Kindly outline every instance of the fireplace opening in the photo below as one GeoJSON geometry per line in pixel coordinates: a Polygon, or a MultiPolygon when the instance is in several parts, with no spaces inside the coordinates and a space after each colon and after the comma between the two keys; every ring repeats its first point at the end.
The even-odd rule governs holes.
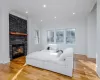
{"type": "Polygon", "coordinates": [[[13,59],[21,56],[24,56],[25,52],[25,45],[23,44],[14,44],[16,45],[12,45],[12,55],[13,59]]]}

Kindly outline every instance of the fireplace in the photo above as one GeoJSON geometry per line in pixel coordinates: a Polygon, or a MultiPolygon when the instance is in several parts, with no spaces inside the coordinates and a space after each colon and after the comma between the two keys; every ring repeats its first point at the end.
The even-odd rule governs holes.
{"type": "Polygon", "coordinates": [[[27,32],[27,20],[21,18],[11,14],[9,14],[9,42],[10,56],[10,60],[13,60],[14,59],[22,56],[26,56],[27,54],[27,35],[28,37],[27,32]]]}
{"type": "Polygon", "coordinates": [[[25,50],[25,45],[23,44],[14,44],[16,45],[12,45],[12,57],[13,59],[21,56],[24,56],[25,50]]]}

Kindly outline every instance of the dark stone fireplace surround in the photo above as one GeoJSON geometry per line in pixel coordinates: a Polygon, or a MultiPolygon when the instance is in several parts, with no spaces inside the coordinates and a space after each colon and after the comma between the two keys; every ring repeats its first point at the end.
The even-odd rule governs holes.
{"type": "MultiPolygon", "coordinates": [[[[10,49],[9,47],[10,51],[10,58],[11,60],[18,57],[23,56],[27,55],[27,36],[23,35],[17,35],[9,34],[9,41],[10,39],[9,45],[10,49]],[[19,45],[17,44],[22,45],[24,45],[24,53],[22,56],[22,54],[17,56],[13,56],[13,50],[12,52],[13,48],[12,50],[13,45],[19,45]]],[[[9,15],[9,32],[15,32],[27,34],[27,20],[25,20],[14,15],[10,14],[9,15]]]]}
{"type": "Polygon", "coordinates": [[[27,42],[25,38],[27,37],[23,36],[18,36],[10,35],[10,40],[11,38],[10,45],[10,56],[11,60],[18,57],[27,55],[27,42]],[[19,55],[15,57],[14,55],[13,57],[13,50],[12,52],[13,48],[12,50],[13,45],[18,45],[19,44],[23,44],[24,46],[24,52],[26,52],[22,55],[19,55]]]}

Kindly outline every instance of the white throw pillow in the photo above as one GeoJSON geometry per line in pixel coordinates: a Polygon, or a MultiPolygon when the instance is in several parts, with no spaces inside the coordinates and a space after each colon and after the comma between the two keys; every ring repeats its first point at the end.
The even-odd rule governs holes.
{"type": "Polygon", "coordinates": [[[57,57],[61,57],[59,56],[64,53],[63,52],[62,50],[59,50],[55,52],[58,53],[57,57]]]}
{"type": "Polygon", "coordinates": [[[44,50],[47,50],[48,47],[50,47],[50,50],[54,50],[57,51],[57,44],[48,44],[44,50]]]}
{"type": "Polygon", "coordinates": [[[57,50],[57,44],[49,44],[49,45],[52,51],[53,50],[57,50]]]}
{"type": "Polygon", "coordinates": [[[63,61],[66,60],[67,57],[72,57],[73,55],[73,48],[68,48],[66,49],[65,49],[61,55],[60,54],[59,60],[63,61]]]}

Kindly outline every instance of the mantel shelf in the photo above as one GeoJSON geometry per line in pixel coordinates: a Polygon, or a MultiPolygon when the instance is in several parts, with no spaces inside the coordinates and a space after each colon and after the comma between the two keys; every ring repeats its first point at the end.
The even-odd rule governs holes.
{"type": "Polygon", "coordinates": [[[27,36],[28,35],[24,33],[14,32],[10,32],[11,35],[23,36],[27,36]]]}

